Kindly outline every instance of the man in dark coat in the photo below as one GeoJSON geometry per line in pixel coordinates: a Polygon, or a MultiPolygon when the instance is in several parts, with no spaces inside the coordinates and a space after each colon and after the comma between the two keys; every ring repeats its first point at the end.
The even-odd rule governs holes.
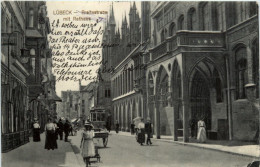
{"type": "Polygon", "coordinates": [[[65,142],[68,142],[68,138],[70,130],[71,125],[70,124],[68,120],[66,118],[66,121],[64,125],[65,138],[65,142]]]}
{"type": "Polygon", "coordinates": [[[197,123],[195,119],[193,117],[190,121],[191,137],[195,137],[196,139],[196,125],[197,123]]]}
{"type": "Polygon", "coordinates": [[[149,143],[151,146],[152,143],[150,138],[152,138],[152,132],[153,126],[151,122],[150,123],[150,118],[147,118],[147,122],[145,124],[145,131],[147,135],[147,139],[146,142],[147,146],[149,143]]]}
{"type": "Polygon", "coordinates": [[[119,124],[117,120],[116,123],[116,130],[115,128],[116,132],[117,134],[119,130],[119,124]]]}
{"type": "Polygon", "coordinates": [[[59,121],[57,125],[58,127],[58,131],[60,138],[60,140],[63,140],[63,136],[64,126],[61,119],[59,119],[59,121]]]}
{"type": "Polygon", "coordinates": [[[135,125],[132,121],[131,123],[131,135],[134,135],[135,133],[135,125]]]}

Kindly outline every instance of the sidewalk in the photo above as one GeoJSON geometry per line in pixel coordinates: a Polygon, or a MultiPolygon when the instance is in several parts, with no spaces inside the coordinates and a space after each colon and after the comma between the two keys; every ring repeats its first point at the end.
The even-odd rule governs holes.
{"type": "MultiPolygon", "coordinates": [[[[173,137],[171,136],[161,136],[161,139],[156,139],[156,136],[154,135],[152,140],[160,141],[164,142],[168,142],[186,146],[196,147],[204,149],[208,149],[217,151],[229,153],[231,154],[245,156],[255,158],[260,158],[259,156],[260,154],[260,146],[254,143],[249,142],[235,141],[228,141],[212,140],[208,140],[207,143],[197,143],[195,139],[190,139],[190,141],[189,143],[185,143],[182,141],[183,139],[184,138],[180,137],[179,136],[178,141],[173,141],[173,137]]],[[[135,137],[135,135],[131,135],[131,133],[129,132],[124,132],[120,131],[117,135],[129,136],[130,137],[135,137]]],[[[110,133],[115,134],[117,134],[113,131],[110,133]]]]}
{"type": "Polygon", "coordinates": [[[2,163],[1,165],[5,167],[17,167],[21,166],[32,167],[47,167],[45,166],[52,167],[80,167],[80,166],[76,157],[75,153],[74,153],[70,143],[58,140],[57,139],[58,149],[52,150],[48,150],[44,149],[45,141],[45,133],[44,133],[42,134],[41,135],[41,142],[34,142],[32,141],[32,137],[30,137],[30,142],[17,148],[6,153],[2,153],[2,163]]]}

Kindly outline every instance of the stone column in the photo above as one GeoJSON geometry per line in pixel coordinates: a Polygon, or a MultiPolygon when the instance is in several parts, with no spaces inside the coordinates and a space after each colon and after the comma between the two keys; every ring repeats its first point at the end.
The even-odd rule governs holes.
{"type": "Polygon", "coordinates": [[[125,130],[124,129],[124,107],[121,103],[120,109],[121,107],[121,118],[120,116],[121,122],[121,131],[125,130]]]}
{"type": "MultiPolygon", "coordinates": [[[[188,88],[189,84],[188,80],[185,75],[186,74],[185,67],[186,66],[182,65],[182,73],[181,77],[182,87],[182,104],[183,120],[183,142],[189,142],[189,109],[188,92],[188,88]]],[[[182,63],[185,64],[185,60],[183,54],[182,57],[182,63]]]]}
{"type": "Polygon", "coordinates": [[[128,131],[128,114],[129,110],[128,112],[128,106],[126,102],[125,107],[125,131],[128,131]]]}

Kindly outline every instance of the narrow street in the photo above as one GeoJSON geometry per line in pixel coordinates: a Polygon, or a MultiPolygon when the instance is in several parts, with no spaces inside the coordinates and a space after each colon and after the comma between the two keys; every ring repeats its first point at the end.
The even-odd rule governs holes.
{"type": "MultiPolygon", "coordinates": [[[[153,141],[153,146],[141,146],[136,142],[134,137],[124,136],[118,135],[113,132],[110,133],[107,146],[105,149],[101,140],[94,139],[98,145],[101,158],[101,163],[91,163],[91,167],[160,167],[168,166],[175,167],[202,167],[246,167],[248,163],[252,161],[252,158],[249,158],[220,152],[180,145],[172,143],[157,141],[153,141]]],[[[30,143],[24,145],[7,153],[2,153],[2,167],[17,167],[21,166],[32,167],[83,167],[85,166],[80,153],[80,149],[81,131],[75,136],[69,136],[70,143],[58,140],[58,149],[49,151],[44,149],[45,138],[45,134],[41,134],[41,142],[32,142],[32,138],[30,138],[30,143]]]]}
{"type": "MultiPolygon", "coordinates": [[[[157,141],[153,141],[153,146],[140,146],[135,140],[135,138],[126,136],[120,136],[113,133],[109,137],[108,144],[106,148],[103,147],[101,140],[100,139],[99,146],[99,152],[101,156],[101,163],[95,163],[91,166],[114,167],[137,167],[152,166],[156,167],[169,166],[175,167],[179,166],[186,167],[199,167],[203,166],[208,167],[241,167],[246,166],[253,159],[245,157],[219,152],[186,146],[183,146],[171,143],[157,141]]],[[[84,166],[79,150],[80,137],[80,133],[76,136],[70,137],[74,152],[75,152],[80,162],[79,162],[81,166],[84,166]]]]}

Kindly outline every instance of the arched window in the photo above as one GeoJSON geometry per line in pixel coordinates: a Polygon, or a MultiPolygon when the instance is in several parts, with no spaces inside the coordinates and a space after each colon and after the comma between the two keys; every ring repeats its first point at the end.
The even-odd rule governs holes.
{"type": "Polygon", "coordinates": [[[162,30],[161,33],[161,41],[162,43],[165,39],[165,30],[162,30]]]}
{"type": "Polygon", "coordinates": [[[250,2],[249,7],[250,8],[249,11],[249,17],[251,17],[257,14],[258,8],[257,3],[255,2],[250,2]]]}
{"type": "Polygon", "coordinates": [[[29,27],[32,28],[34,27],[34,10],[32,9],[30,9],[29,14],[29,27]]]}
{"type": "Polygon", "coordinates": [[[194,27],[196,23],[196,19],[195,10],[196,9],[193,8],[189,9],[188,14],[188,30],[195,30],[194,27]]]}
{"type": "Polygon", "coordinates": [[[226,2],[227,4],[227,18],[226,16],[227,20],[227,28],[228,28],[236,24],[237,24],[238,19],[237,16],[237,2],[226,2]]]}
{"type": "Polygon", "coordinates": [[[183,30],[184,28],[184,17],[185,16],[181,15],[178,20],[178,30],[183,30]]]}
{"type": "Polygon", "coordinates": [[[215,68],[213,72],[214,80],[214,85],[216,92],[216,102],[218,103],[223,102],[223,98],[222,87],[221,80],[218,72],[215,68]]]}
{"type": "Polygon", "coordinates": [[[235,59],[236,80],[236,98],[239,99],[245,99],[246,97],[245,85],[246,85],[248,80],[247,77],[247,60],[246,49],[245,47],[241,47],[235,50],[235,56],[236,61],[235,59]]]}
{"type": "Polygon", "coordinates": [[[208,3],[204,2],[200,4],[199,8],[200,12],[199,11],[200,19],[200,29],[203,30],[209,30],[210,25],[210,21],[209,12],[208,3]]]}
{"type": "Polygon", "coordinates": [[[171,23],[171,24],[169,28],[169,36],[172,36],[176,34],[176,28],[175,23],[171,23]]]}
{"type": "Polygon", "coordinates": [[[255,40],[253,43],[252,47],[253,63],[253,76],[254,82],[256,85],[256,97],[259,98],[259,45],[258,40],[255,40]]]}

